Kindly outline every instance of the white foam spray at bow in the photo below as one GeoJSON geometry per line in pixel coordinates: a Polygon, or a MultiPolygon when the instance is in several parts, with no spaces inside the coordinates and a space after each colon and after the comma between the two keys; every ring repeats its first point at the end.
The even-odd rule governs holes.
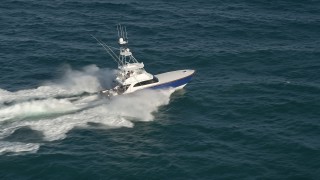
{"type": "Polygon", "coordinates": [[[88,123],[96,123],[108,128],[127,127],[134,127],[133,121],[152,121],[154,118],[152,113],[156,111],[159,106],[168,104],[172,90],[163,90],[159,91],[145,90],[126,95],[115,97],[110,100],[101,98],[97,95],[83,96],[76,97],[76,99],[68,98],[63,98],[57,99],[56,96],[65,96],[77,94],[84,92],[95,92],[99,90],[103,87],[110,87],[115,71],[106,69],[99,69],[97,66],[93,65],[84,68],[82,71],[77,71],[68,69],[62,79],[54,83],[48,83],[35,89],[31,89],[12,92],[0,89],[0,102],[12,101],[14,103],[7,105],[3,104],[0,107],[0,153],[13,152],[38,151],[40,144],[36,143],[12,142],[6,142],[5,138],[13,134],[16,130],[26,126],[43,134],[44,141],[52,141],[66,138],[67,133],[76,127],[89,127],[88,123]]]}

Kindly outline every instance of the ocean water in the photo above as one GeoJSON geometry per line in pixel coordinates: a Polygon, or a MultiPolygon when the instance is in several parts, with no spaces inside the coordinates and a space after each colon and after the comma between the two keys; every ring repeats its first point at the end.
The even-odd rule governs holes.
{"type": "Polygon", "coordinates": [[[320,1],[312,0],[301,1],[293,0],[250,1],[186,0],[179,1],[157,0],[153,1],[141,0],[77,0],[52,1],[48,0],[3,0],[0,5],[0,179],[320,179],[320,1]],[[178,69],[195,69],[196,73],[192,81],[181,91],[164,90],[158,91],[142,91],[108,100],[90,94],[109,86],[117,66],[91,36],[91,34],[116,47],[117,35],[116,26],[119,22],[127,27],[130,48],[136,58],[144,62],[146,70],[155,74],[178,69]]]}

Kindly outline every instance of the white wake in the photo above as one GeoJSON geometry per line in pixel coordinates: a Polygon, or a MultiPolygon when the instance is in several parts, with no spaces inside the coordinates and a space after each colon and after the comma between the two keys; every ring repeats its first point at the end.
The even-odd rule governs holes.
{"type": "Polygon", "coordinates": [[[90,65],[79,71],[68,69],[62,79],[56,82],[51,82],[37,88],[11,92],[0,89],[0,154],[10,152],[36,152],[42,143],[15,142],[7,141],[6,138],[10,137],[15,131],[21,128],[28,127],[43,134],[42,142],[58,140],[66,138],[68,132],[76,127],[89,127],[90,122],[99,124],[103,127],[113,128],[122,127],[134,127],[133,121],[152,121],[154,118],[152,113],[158,110],[159,106],[168,104],[172,90],[163,90],[159,91],[147,90],[112,98],[113,99],[102,98],[97,95],[80,95],[85,92],[93,93],[110,86],[115,72],[108,69],[101,69],[94,65],[90,65]]]}

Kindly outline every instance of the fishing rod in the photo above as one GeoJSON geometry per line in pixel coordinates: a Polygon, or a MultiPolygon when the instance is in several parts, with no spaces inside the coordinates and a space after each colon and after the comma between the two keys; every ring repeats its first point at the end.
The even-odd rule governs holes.
{"type": "Polygon", "coordinates": [[[118,56],[112,51],[111,47],[110,47],[102,41],[98,39],[94,36],[91,34],[92,37],[99,43],[112,58],[118,65],[120,64],[120,60],[118,56]]]}

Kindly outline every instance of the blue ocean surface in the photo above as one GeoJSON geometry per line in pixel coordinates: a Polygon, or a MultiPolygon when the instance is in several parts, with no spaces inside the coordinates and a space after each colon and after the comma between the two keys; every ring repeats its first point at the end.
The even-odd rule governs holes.
{"type": "Polygon", "coordinates": [[[233,1],[205,0],[192,1],[146,0],[65,0],[61,1],[43,0],[3,0],[0,4],[0,179],[197,179],[320,179],[320,0],[272,0],[268,1],[248,0],[233,1]],[[174,92],[170,90],[148,90],[110,99],[93,95],[99,90],[110,87],[117,65],[90,35],[94,36],[117,48],[117,32],[116,25],[120,23],[127,27],[130,48],[136,58],[145,64],[145,69],[149,72],[155,74],[182,69],[195,69],[196,73],[191,82],[182,90],[174,92]]]}

